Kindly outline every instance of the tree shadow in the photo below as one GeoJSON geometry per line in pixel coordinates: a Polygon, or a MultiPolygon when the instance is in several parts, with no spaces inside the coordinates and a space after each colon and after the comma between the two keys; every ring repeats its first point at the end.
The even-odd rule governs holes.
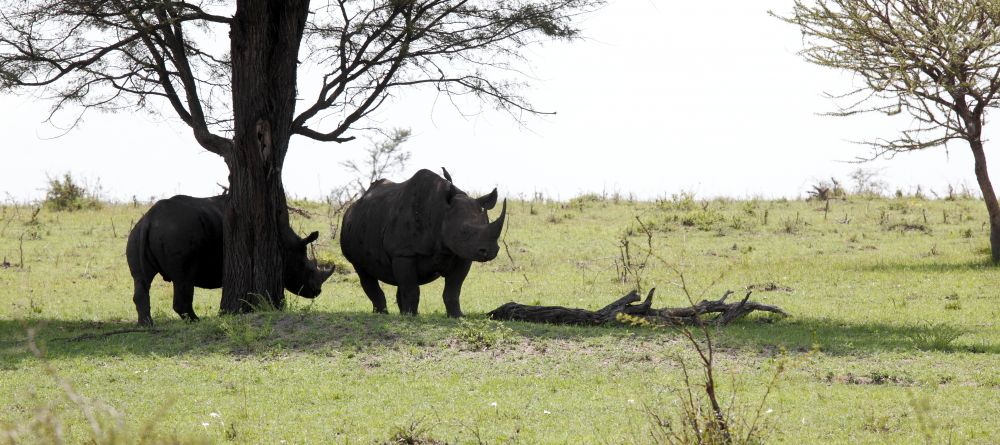
{"type": "MultiPolygon", "coordinates": [[[[206,317],[196,324],[176,320],[157,320],[157,327],[139,330],[132,321],[97,321],[36,318],[0,320],[0,369],[15,369],[17,364],[32,357],[28,344],[28,330],[33,331],[38,345],[47,358],[155,356],[168,357],[217,354],[248,355],[268,355],[276,351],[311,353],[332,350],[378,353],[382,351],[460,346],[463,329],[495,329],[494,325],[469,323],[436,314],[416,316],[389,315],[354,312],[289,311],[260,313],[237,317],[206,317]]],[[[713,331],[720,349],[759,353],[782,348],[794,352],[803,352],[818,348],[830,355],[855,355],[889,351],[913,351],[925,349],[953,352],[1000,354],[1000,345],[968,342],[969,332],[942,325],[898,325],[879,323],[853,323],[822,318],[794,317],[779,319],[761,316],[753,316],[713,331]],[[921,342],[950,332],[962,334],[944,346],[921,342]]],[[[682,338],[677,328],[625,328],[621,326],[581,327],[505,322],[513,337],[528,342],[559,340],[592,344],[588,339],[607,339],[612,346],[620,341],[657,341],[667,337],[682,338]]],[[[471,314],[471,319],[484,319],[484,314],[471,314]]]]}
{"type": "MultiPolygon", "coordinates": [[[[32,332],[36,343],[47,358],[84,357],[119,357],[153,355],[167,357],[190,355],[225,354],[250,355],[275,350],[308,352],[329,349],[356,351],[373,351],[438,345],[452,341],[463,327],[463,322],[440,314],[427,314],[416,316],[359,312],[294,311],[263,312],[241,316],[208,316],[193,324],[177,319],[156,319],[154,328],[140,328],[131,320],[92,321],[34,317],[25,319],[0,319],[0,368],[31,358],[28,331],[32,332]]],[[[586,337],[629,336],[627,331],[614,327],[579,327],[518,324],[513,330],[516,335],[531,338],[569,339],[586,337]]],[[[484,314],[471,314],[468,318],[482,319],[484,314]]]]}
{"type": "Polygon", "coordinates": [[[887,273],[908,272],[931,273],[947,273],[968,271],[977,272],[994,270],[998,270],[997,266],[988,258],[979,258],[970,260],[947,262],[934,261],[932,262],[910,262],[894,260],[892,261],[881,261],[874,263],[856,265],[856,270],[864,272],[882,272],[887,273]]]}
{"type": "Polygon", "coordinates": [[[828,355],[846,356],[885,352],[933,351],[955,353],[1000,354],[1000,344],[977,342],[972,338],[975,332],[971,329],[944,324],[914,323],[910,324],[891,324],[878,322],[857,323],[825,318],[795,317],[772,323],[755,322],[751,319],[719,330],[719,344],[726,348],[768,350],[783,348],[789,351],[805,352],[817,349],[828,355]]]}

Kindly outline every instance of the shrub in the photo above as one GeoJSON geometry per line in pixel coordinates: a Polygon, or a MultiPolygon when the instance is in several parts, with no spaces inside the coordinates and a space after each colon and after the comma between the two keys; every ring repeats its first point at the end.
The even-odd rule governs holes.
{"type": "Polygon", "coordinates": [[[100,207],[100,202],[97,198],[95,193],[88,191],[84,185],[79,184],[74,180],[69,172],[64,174],[62,179],[58,178],[48,178],[48,183],[44,205],[51,210],[60,211],[71,211],[89,209],[96,209],[100,207]]]}
{"type": "Polygon", "coordinates": [[[513,340],[514,331],[500,322],[485,318],[475,318],[465,317],[460,320],[458,330],[456,335],[458,339],[468,344],[476,349],[486,349],[495,347],[512,342],[513,340]]]}
{"type": "Polygon", "coordinates": [[[688,191],[683,191],[678,194],[672,194],[669,200],[661,199],[657,201],[658,207],[666,211],[691,211],[700,207],[695,200],[695,193],[688,191]]]}
{"type": "Polygon", "coordinates": [[[826,201],[832,199],[843,199],[847,197],[846,191],[838,180],[831,177],[830,181],[821,181],[811,186],[812,190],[807,191],[807,200],[811,201],[813,200],[826,201]]]}
{"type": "Polygon", "coordinates": [[[928,322],[925,327],[916,330],[906,335],[913,343],[915,347],[921,350],[930,350],[945,351],[953,349],[952,343],[960,337],[967,333],[962,329],[942,323],[930,323],[928,322]]]}
{"type": "Polygon", "coordinates": [[[697,210],[690,211],[681,217],[680,221],[683,226],[696,228],[705,231],[709,231],[715,228],[716,224],[722,223],[725,219],[724,215],[716,211],[712,210],[699,209],[697,210]]]}
{"type": "Polygon", "coordinates": [[[241,351],[248,352],[252,350],[258,343],[271,337],[273,330],[273,318],[272,320],[273,308],[270,313],[266,309],[260,317],[255,314],[245,314],[231,315],[220,317],[218,327],[227,338],[234,349],[241,351]],[[257,319],[261,320],[259,324],[254,322],[257,319]]]}
{"type": "Polygon", "coordinates": [[[587,193],[570,199],[568,203],[567,203],[569,207],[582,211],[589,205],[605,202],[605,198],[595,193],[587,193]]]}

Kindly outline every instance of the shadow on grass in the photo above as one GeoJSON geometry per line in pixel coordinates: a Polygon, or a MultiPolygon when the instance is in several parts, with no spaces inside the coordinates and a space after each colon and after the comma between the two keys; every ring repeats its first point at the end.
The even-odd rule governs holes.
{"type": "MultiPolygon", "coordinates": [[[[460,321],[440,315],[405,316],[350,312],[289,311],[260,313],[239,317],[207,317],[196,323],[161,319],[153,330],[137,329],[133,322],[47,319],[0,320],[0,370],[9,369],[31,356],[27,348],[27,329],[34,329],[39,344],[49,358],[80,357],[120,357],[132,355],[154,355],[167,357],[205,354],[271,355],[277,351],[317,352],[330,349],[354,351],[406,350],[412,348],[442,348],[459,344],[460,321]]],[[[857,324],[828,319],[796,317],[770,322],[766,318],[752,317],[718,330],[716,334],[720,347],[747,352],[760,352],[783,348],[791,352],[812,350],[815,344],[826,353],[834,355],[855,355],[886,351],[911,351],[929,349],[947,352],[1000,353],[1000,345],[968,342],[969,331],[946,327],[949,333],[960,335],[943,345],[921,344],[936,336],[943,326],[866,323],[857,324]]],[[[627,328],[622,326],[578,327],[506,322],[514,337],[529,342],[560,340],[580,343],[580,348],[593,347],[593,340],[605,341],[610,349],[624,341],[678,339],[682,336],[676,329],[627,328]]],[[[472,314],[471,318],[482,318],[483,314],[472,314]]]]}
{"type": "Polygon", "coordinates": [[[726,327],[720,331],[720,344],[725,348],[766,350],[780,347],[792,351],[803,352],[818,348],[827,354],[847,356],[881,352],[897,352],[929,351],[962,353],[1000,354],[1000,345],[974,341],[972,337],[975,332],[971,329],[942,324],[934,325],[923,323],[904,324],[866,323],[855,323],[824,318],[793,317],[771,324],[749,320],[726,327]]]}
{"type": "Polygon", "coordinates": [[[888,273],[909,272],[932,273],[947,273],[969,271],[983,271],[1000,270],[988,257],[983,257],[975,259],[953,262],[930,261],[922,262],[890,261],[880,261],[875,263],[863,264],[857,266],[857,270],[864,272],[883,272],[888,273]]]}

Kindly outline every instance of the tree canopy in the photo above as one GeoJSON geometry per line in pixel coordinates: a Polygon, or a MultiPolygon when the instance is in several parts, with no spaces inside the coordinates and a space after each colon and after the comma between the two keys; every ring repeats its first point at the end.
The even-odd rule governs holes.
{"type": "MultiPolygon", "coordinates": [[[[303,27],[298,62],[314,79],[299,79],[300,86],[315,93],[310,97],[300,97],[292,123],[292,133],[320,141],[343,142],[354,139],[353,131],[400,89],[426,84],[449,96],[472,95],[511,113],[539,112],[518,92],[523,80],[512,63],[523,59],[519,49],[545,39],[570,39],[579,35],[572,18],[601,4],[599,0],[526,1],[518,0],[465,1],[461,0],[341,0],[312,3],[303,27]]],[[[159,112],[165,104],[192,129],[199,145],[221,156],[232,141],[226,135],[233,131],[231,47],[227,43],[237,2],[220,0],[186,1],[164,0],[0,0],[0,86],[4,91],[40,87],[54,101],[53,112],[65,110],[78,113],[91,109],[113,111],[143,109],[159,112]]]]}

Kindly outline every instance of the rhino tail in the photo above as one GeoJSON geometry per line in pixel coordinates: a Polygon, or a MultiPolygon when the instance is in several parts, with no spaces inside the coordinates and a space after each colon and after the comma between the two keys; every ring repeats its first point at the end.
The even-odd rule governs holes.
{"type": "Polygon", "coordinates": [[[146,278],[150,278],[157,273],[160,269],[154,256],[149,254],[149,221],[143,217],[137,225],[138,235],[137,239],[138,245],[138,268],[142,277],[146,278]]]}

